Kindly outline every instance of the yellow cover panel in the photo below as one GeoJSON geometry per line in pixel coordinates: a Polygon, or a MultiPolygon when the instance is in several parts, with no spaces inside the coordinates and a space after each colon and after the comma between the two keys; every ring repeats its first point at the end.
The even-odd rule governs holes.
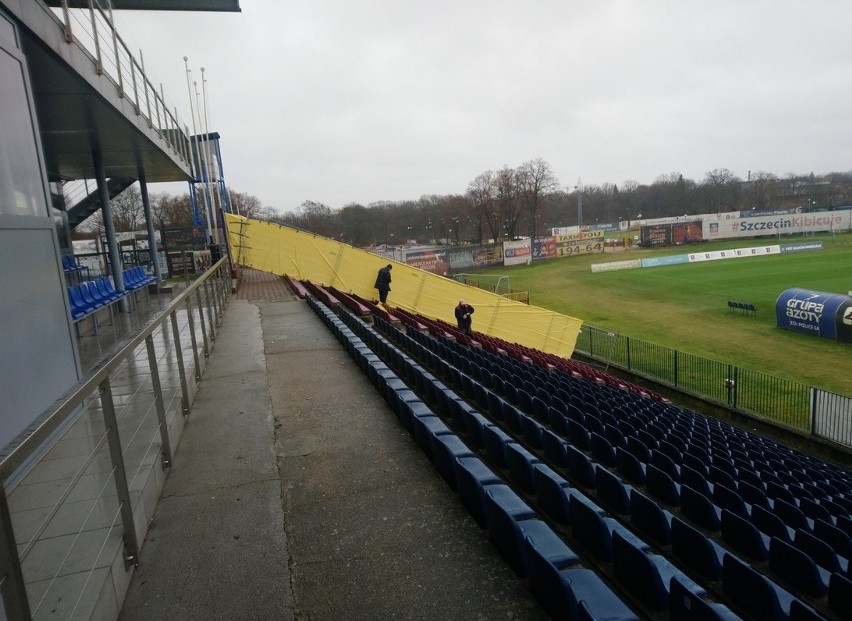
{"type": "Polygon", "coordinates": [[[455,324],[454,309],[460,298],[474,306],[473,329],[481,333],[566,358],[571,357],[582,324],[581,320],[519,302],[367,252],[334,240],[277,224],[225,214],[234,261],[239,265],[339,289],[372,300],[377,300],[378,292],[373,287],[378,270],[389,263],[393,265],[391,291],[388,297],[388,305],[455,324]]]}

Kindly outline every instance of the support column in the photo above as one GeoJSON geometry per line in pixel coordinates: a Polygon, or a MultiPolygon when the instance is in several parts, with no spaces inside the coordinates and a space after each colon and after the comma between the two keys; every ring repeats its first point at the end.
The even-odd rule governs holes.
{"type": "Polygon", "coordinates": [[[143,174],[139,177],[140,192],[143,204],[148,236],[149,249],[149,253],[152,260],[154,275],[157,278],[158,288],[163,279],[160,264],[158,260],[158,247],[155,236],[155,232],[152,214],[147,187],[147,183],[143,174]]]}
{"type": "MultiPolygon", "coordinates": [[[[109,200],[109,196],[102,155],[99,151],[94,150],[92,154],[100,203],[102,209],[106,240],[114,286],[117,291],[125,291],[123,276],[123,266],[116,238],[114,225],[109,200]]],[[[129,312],[129,305],[127,295],[117,301],[121,312],[129,312]]]]}

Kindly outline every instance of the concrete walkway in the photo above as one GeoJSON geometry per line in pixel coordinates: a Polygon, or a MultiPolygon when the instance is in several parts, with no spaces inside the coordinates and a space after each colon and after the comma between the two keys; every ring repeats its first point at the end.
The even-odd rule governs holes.
{"type": "Polygon", "coordinates": [[[404,429],[364,375],[303,300],[294,299],[275,278],[247,270],[238,294],[231,302],[170,471],[121,614],[121,619],[364,619],[543,619],[547,618],[404,429]]]}

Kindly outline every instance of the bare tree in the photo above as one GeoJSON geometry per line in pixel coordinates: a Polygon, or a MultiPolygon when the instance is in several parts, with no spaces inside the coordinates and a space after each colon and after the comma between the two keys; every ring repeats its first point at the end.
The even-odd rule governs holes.
{"type": "Polygon", "coordinates": [[[522,206],[516,172],[505,165],[496,175],[496,204],[498,208],[499,220],[509,240],[514,239],[517,235],[517,226],[522,210],[522,206]]]}
{"type": "Polygon", "coordinates": [[[520,200],[529,217],[530,229],[530,237],[534,239],[536,235],[537,220],[540,208],[542,208],[549,195],[559,188],[559,183],[550,166],[544,159],[538,158],[521,164],[516,172],[516,178],[520,200]]]}
{"type": "Polygon", "coordinates": [[[263,207],[261,201],[257,197],[247,193],[231,191],[229,193],[229,200],[232,212],[239,215],[249,218],[257,218],[263,207]]]}
{"type": "Polygon", "coordinates": [[[472,203],[478,236],[481,243],[483,236],[483,223],[488,225],[494,240],[501,237],[500,233],[499,216],[495,202],[496,187],[495,174],[489,170],[480,174],[468,185],[467,194],[472,203]]]}
{"type": "Polygon", "coordinates": [[[706,173],[705,180],[705,185],[710,189],[711,212],[714,208],[718,215],[724,209],[730,207],[733,202],[733,187],[739,180],[728,168],[717,168],[706,173]]]}
{"type": "Polygon", "coordinates": [[[189,194],[174,196],[164,193],[151,194],[150,200],[153,218],[157,227],[167,226],[172,227],[194,227],[194,222],[189,194]]]}
{"type": "Polygon", "coordinates": [[[773,173],[759,171],[751,175],[747,196],[752,209],[766,209],[770,207],[775,191],[778,179],[773,173]]]}

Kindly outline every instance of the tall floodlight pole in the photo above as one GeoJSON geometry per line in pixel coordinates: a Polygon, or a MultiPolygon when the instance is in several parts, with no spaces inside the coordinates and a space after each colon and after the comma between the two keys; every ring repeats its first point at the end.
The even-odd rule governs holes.
{"type": "MultiPolygon", "coordinates": [[[[209,173],[209,163],[206,157],[206,153],[203,147],[199,142],[197,136],[196,141],[197,150],[199,151],[199,159],[201,163],[202,176],[202,180],[204,188],[204,198],[208,222],[208,232],[209,234],[208,243],[214,243],[214,239],[211,230],[211,222],[213,218],[213,210],[210,199],[208,183],[209,173]]],[[[195,104],[199,119],[199,126],[201,123],[201,105],[199,100],[200,96],[197,86],[197,82],[194,81],[193,84],[195,92],[195,104]]]]}
{"type": "MultiPolygon", "coordinates": [[[[193,130],[193,136],[190,141],[195,140],[196,147],[191,154],[191,167],[194,180],[201,171],[200,155],[197,137],[197,129],[195,107],[193,104],[193,96],[191,84],[191,71],[188,66],[188,57],[183,57],[185,63],[187,78],[187,83],[193,130]],[[195,157],[199,156],[199,161],[196,165],[195,157]]],[[[212,236],[212,234],[209,217],[209,210],[206,204],[206,195],[205,202],[207,225],[207,229],[208,241],[212,236]]],[[[193,195],[192,200],[197,199],[193,195]]]]}
{"type": "MultiPolygon", "coordinates": [[[[208,193],[211,182],[211,168],[210,164],[212,161],[210,133],[208,121],[208,104],[205,71],[204,67],[201,67],[202,83],[202,97],[203,105],[199,113],[203,112],[203,130],[205,137],[204,145],[205,149],[205,156],[207,163],[207,175],[208,193]]],[[[219,243],[218,222],[219,207],[217,199],[217,192],[212,192],[211,197],[211,210],[213,217],[213,229],[216,243],[219,243]]]]}

